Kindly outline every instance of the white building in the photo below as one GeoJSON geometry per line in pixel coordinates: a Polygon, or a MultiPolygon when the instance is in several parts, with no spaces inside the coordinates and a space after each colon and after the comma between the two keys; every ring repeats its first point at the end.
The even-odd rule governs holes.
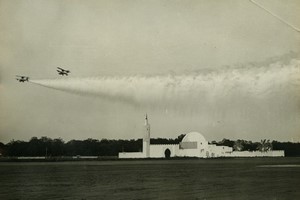
{"type": "Polygon", "coordinates": [[[217,146],[214,144],[209,144],[206,140],[203,135],[197,132],[191,132],[185,135],[185,136],[179,144],[150,144],[150,125],[146,114],[145,123],[145,134],[143,138],[143,152],[119,152],[119,158],[148,158],[181,157],[194,157],[203,158],[226,157],[284,157],[284,151],[269,151],[265,152],[257,151],[249,152],[251,151],[233,151],[232,147],[222,146],[217,146]]]}

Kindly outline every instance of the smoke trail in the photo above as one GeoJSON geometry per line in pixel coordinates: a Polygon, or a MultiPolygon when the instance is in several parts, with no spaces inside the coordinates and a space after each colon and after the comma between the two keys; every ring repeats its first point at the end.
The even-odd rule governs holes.
{"type": "Polygon", "coordinates": [[[202,108],[226,103],[228,104],[233,102],[242,103],[241,101],[254,99],[255,101],[262,100],[270,100],[274,101],[281,98],[293,98],[299,102],[300,75],[300,60],[293,59],[289,63],[284,65],[278,62],[265,67],[257,67],[231,68],[208,72],[181,75],[151,76],[107,77],[81,78],[67,78],[57,79],[31,80],[32,83],[46,87],[67,92],[83,95],[90,95],[133,103],[139,105],[150,105],[166,107],[179,107],[202,108]]]}
{"type": "Polygon", "coordinates": [[[254,1],[255,0],[250,0],[250,2],[251,2],[255,5],[262,9],[271,15],[276,18],[280,21],[288,26],[294,30],[300,33],[300,29],[299,29],[285,20],[280,17],[267,9],[260,4],[254,1]]]}

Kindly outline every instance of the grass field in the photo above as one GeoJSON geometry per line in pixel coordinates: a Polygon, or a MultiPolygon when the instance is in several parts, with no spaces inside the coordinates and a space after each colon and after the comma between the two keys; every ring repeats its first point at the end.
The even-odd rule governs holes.
{"type": "Polygon", "coordinates": [[[55,162],[36,162],[16,163],[12,162],[6,163],[0,163],[0,199],[187,199],[300,199],[300,158],[232,158],[230,159],[152,160],[112,161],[55,162]]]}

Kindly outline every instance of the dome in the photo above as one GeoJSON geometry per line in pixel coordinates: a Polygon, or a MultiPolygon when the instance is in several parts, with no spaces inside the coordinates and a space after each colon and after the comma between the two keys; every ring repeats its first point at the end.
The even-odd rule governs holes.
{"type": "Polygon", "coordinates": [[[183,137],[182,142],[195,142],[203,144],[207,143],[207,142],[203,135],[197,132],[191,132],[187,134],[186,134],[184,138],[183,137]]]}

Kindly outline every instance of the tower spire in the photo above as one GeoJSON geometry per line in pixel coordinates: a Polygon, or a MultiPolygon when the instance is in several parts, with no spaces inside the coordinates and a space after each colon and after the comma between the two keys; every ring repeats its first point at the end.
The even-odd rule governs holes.
{"type": "Polygon", "coordinates": [[[148,117],[146,112],[145,121],[145,125],[148,125],[148,117]]]}
{"type": "Polygon", "coordinates": [[[150,156],[150,124],[148,122],[148,117],[146,112],[145,121],[145,133],[143,139],[143,152],[146,158],[149,158],[150,156]]]}

